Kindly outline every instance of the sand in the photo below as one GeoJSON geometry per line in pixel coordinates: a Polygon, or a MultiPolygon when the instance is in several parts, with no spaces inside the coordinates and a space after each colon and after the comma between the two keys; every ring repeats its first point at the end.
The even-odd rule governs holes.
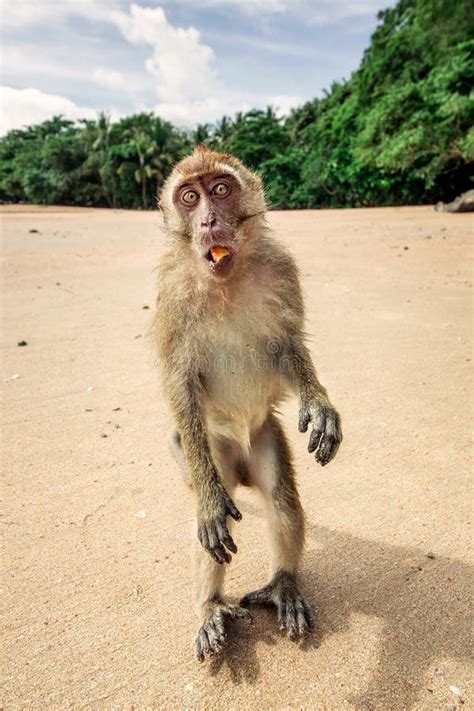
{"type": "MultiPolygon", "coordinates": [[[[297,401],[289,401],[282,414],[295,452],[301,494],[308,520],[307,549],[301,571],[302,586],[316,613],[316,633],[301,646],[283,637],[271,611],[255,610],[253,626],[232,625],[225,654],[198,666],[193,657],[194,618],[189,547],[193,501],[167,448],[172,425],[145,333],[153,310],[154,268],[165,245],[158,213],[21,207],[3,209],[2,354],[1,374],[4,481],[3,703],[5,709],[377,709],[466,709],[470,707],[469,671],[470,515],[472,343],[472,216],[436,213],[432,207],[271,213],[270,223],[300,264],[307,301],[311,347],[321,378],[342,414],[345,438],[336,460],[322,470],[306,452],[307,436],[297,433],[297,401]]],[[[239,551],[228,570],[227,591],[233,601],[266,581],[268,551],[259,499],[246,489],[235,497],[244,519],[234,529],[239,551]]]]}

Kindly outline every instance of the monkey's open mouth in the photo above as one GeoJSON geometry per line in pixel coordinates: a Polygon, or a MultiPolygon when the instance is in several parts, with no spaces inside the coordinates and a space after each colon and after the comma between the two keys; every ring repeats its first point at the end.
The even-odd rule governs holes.
{"type": "Polygon", "coordinates": [[[225,257],[231,253],[231,251],[229,247],[218,245],[214,245],[209,251],[207,255],[208,260],[214,263],[218,263],[225,257]]]}
{"type": "Polygon", "coordinates": [[[210,248],[206,255],[206,258],[212,270],[221,275],[229,269],[233,261],[235,252],[232,248],[222,245],[215,245],[210,248]]]}

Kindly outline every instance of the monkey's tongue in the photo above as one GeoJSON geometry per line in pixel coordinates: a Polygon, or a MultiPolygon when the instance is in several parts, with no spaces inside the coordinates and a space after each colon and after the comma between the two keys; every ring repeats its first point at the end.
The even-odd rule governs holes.
{"type": "Polygon", "coordinates": [[[218,246],[211,247],[210,251],[212,258],[215,263],[218,263],[221,259],[229,254],[230,254],[230,249],[224,246],[218,246]]]}

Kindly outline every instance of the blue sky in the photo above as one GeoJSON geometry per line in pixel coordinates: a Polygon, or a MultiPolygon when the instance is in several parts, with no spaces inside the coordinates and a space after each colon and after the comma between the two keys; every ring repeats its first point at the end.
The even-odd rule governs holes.
{"type": "Polygon", "coordinates": [[[178,125],[191,127],[199,122],[212,122],[223,115],[272,104],[283,114],[308,99],[318,96],[336,80],[347,78],[358,65],[375,27],[377,11],[393,4],[393,0],[208,0],[142,0],[132,3],[121,0],[2,0],[1,132],[47,118],[55,113],[62,113],[70,118],[93,117],[101,110],[108,110],[114,118],[143,110],[151,110],[178,125]]]}

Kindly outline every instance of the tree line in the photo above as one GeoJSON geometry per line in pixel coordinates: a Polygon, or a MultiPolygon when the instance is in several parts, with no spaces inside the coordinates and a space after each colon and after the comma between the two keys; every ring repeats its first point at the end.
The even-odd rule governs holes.
{"type": "Polygon", "coordinates": [[[276,208],[304,208],[418,204],[451,199],[471,186],[474,154],[474,14],[469,0],[400,0],[394,8],[379,12],[377,26],[359,67],[347,81],[335,82],[323,97],[309,101],[281,119],[271,107],[224,117],[215,124],[200,124],[192,131],[183,131],[151,113],[141,113],[112,122],[104,112],[95,119],[74,123],[58,116],[40,124],[10,132],[0,140],[0,201],[148,209],[156,206],[156,194],[173,164],[200,143],[235,155],[263,176],[269,203],[276,208]]]}

